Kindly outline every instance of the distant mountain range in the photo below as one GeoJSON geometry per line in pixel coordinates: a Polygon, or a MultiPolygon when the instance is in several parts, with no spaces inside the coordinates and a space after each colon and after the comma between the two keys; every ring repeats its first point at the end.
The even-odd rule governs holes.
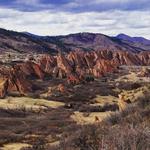
{"type": "Polygon", "coordinates": [[[131,37],[127,35],[123,34],[120,34],[114,37],[111,37],[103,34],[95,33],[81,33],[71,34],[63,36],[40,36],[36,35],[26,32],[18,32],[2,29],[0,29],[0,52],[2,53],[6,52],[23,53],[56,53],[59,51],[64,52],[68,52],[75,49],[80,49],[85,51],[94,50],[119,50],[137,52],[137,53],[143,51],[150,51],[150,40],[146,39],[142,37],[131,37]]]}

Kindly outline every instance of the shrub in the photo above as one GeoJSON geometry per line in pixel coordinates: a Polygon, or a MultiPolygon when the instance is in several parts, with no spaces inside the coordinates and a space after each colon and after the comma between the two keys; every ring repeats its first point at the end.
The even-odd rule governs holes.
{"type": "Polygon", "coordinates": [[[121,120],[121,114],[117,112],[116,112],[112,114],[105,120],[105,121],[111,124],[112,125],[118,124],[121,120]]]}
{"type": "Polygon", "coordinates": [[[144,104],[145,107],[139,107],[139,105],[132,105],[125,110],[121,112],[117,112],[110,115],[107,119],[100,123],[95,125],[91,125],[83,126],[82,128],[70,135],[62,136],[61,144],[59,145],[58,150],[104,150],[148,150],[150,146],[150,121],[149,123],[150,111],[149,102],[145,101],[144,104]]]}

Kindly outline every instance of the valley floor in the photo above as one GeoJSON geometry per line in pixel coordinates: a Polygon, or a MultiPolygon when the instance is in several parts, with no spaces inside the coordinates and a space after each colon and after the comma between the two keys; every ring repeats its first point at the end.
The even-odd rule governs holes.
{"type": "Polygon", "coordinates": [[[148,150],[150,147],[148,139],[150,139],[150,102],[150,92],[146,92],[150,90],[150,77],[143,77],[139,76],[140,69],[146,66],[141,67],[131,66],[121,66],[118,72],[111,74],[107,74],[106,76],[89,83],[85,83],[73,86],[69,85],[66,85],[65,81],[57,79],[58,80],[50,80],[44,81],[38,80],[34,83],[42,88],[36,91],[37,92],[26,97],[22,97],[8,96],[4,99],[0,99],[0,146],[2,150],[42,150],[46,149],[51,150],[59,149],[66,150],[98,150],[99,148],[108,150],[110,149],[137,149],[148,150]],[[120,95],[124,95],[125,99],[127,96],[127,101],[130,100],[130,104],[125,104],[126,109],[122,110],[119,103],[120,99],[120,95]],[[125,134],[130,139],[137,137],[140,138],[135,139],[137,143],[131,144],[133,141],[129,144],[127,139],[123,139],[125,134]],[[61,93],[56,90],[56,87],[61,84],[64,84],[65,90],[61,93]],[[122,138],[120,144],[116,143],[115,139],[110,136],[114,136],[115,133],[115,138],[122,138]],[[135,105],[139,98],[145,104],[135,105]],[[104,145],[102,145],[99,135],[106,138],[103,139],[104,145]],[[110,145],[110,137],[115,144],[110,145]],[[140,139],[143,146],[137,144],[140,139]],[[140,133],[142,137],[138,137],[140,133]],[[106,145],[107,141],[109,145],[106,145]],[[121,142],[127,142],[127,143],[121,143],[121,142]],[[86,135],[89,134],[89,137],[86,135]]]}

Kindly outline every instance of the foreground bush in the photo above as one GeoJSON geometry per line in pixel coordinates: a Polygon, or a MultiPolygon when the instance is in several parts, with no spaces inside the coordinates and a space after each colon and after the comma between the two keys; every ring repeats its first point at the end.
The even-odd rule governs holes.
{"type": "Polygon", "coordinates": [[[115,113],[106,120],[100,124],[94,125],[83,126],[80,130],[76,132],[72,135],[64,135],[62,138],[60,145],[57,149],[60,150],[149,150],[150,148],[150,113],[149,100],[144,100],[143,103],[136,106],[131,106],[125,110],[121,112],[117,113],[115,113]]]}

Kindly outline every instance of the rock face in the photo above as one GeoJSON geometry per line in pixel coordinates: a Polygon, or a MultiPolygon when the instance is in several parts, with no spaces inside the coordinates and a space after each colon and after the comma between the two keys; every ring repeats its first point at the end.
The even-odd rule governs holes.
{"type": "Polygon", "coordinates": [[[16,69],[20,70],[23,74],[25,76],[28,78],[35,78],[44,79],[45,74],[44,73],[39,65],[31,61],[26,61],[28,62],[25,62],[18,64],[15,66],[14,65],[15,69],[16,69]]]}
{"type": "Polygon", "coordinates": [[[2,78],[1,80],[0,78],[0,98],[4,98],[6,96],[8,87],[8,79],[6,79],[2,78]]]}
{"type": "MultiPolygon", "coordinates": [[[[142,52],[138,54],[122,51],[113,51],[105,50],[89,51],[87,52],[77,49],[69,53],[63,54],[59,53],[59,54],[54,56],[52,55],[41,55],[38,60],[34,59],[22,62],[14,63],[10,66],[0,66],[0,77],[4,79],[0,85],[0,94],[2,98],[8,93],[12,93],[16,92],[22,95],[24,95],[29,92],[32,92],[33,89],[32,80],[39,79],[44,80],[46,76],[53,78],[58,78],[62,79],[63,78],[67,79],[67,84],[78,84],[82,82],[86,82],[90,80],[94,82],[94,78],[98,78],[108,73],[112,73],[117,70],[118,66],[123,65],[150,65],[150,52],[142,52]]],[[[148,71],[143,72],[144,76],[150,75],[148,71]]],[[[60,90],[63,91],[63,89],[61,86],[60,90]]]]}
{"type": "Polygon", "coordinates": [[[26,77],[22,71],[17,69],[16,71],[16,68],[12,68],[10,71],[9,77],[8,80],[9,84],[8,85],[8,91],[9,93],[16,92],[18,93],[19,91],[19,94],[24,95],[29,92],[32,92],[32,85],[26,78],[26,77]]]}
{"type": "Polygon", "coordinates": [[[106,51],[108,50],[102,51],[95,51],[85,52],[77,49],[77,50],[71,52],[67,54],[59,54],[55,56],[47,56],[43,55],[39,61],[39,66],[47,73],[53,77],[60,78],[66,78],[68,79],[68,83],[79,83],[79,82],[84,80],[85,76],[101,77],[102,76],[109,72],[112,72],[116,70],[118,66],[123,65],[150,65],[150,52],[144,52],[137,54],[129,52],[121,51],[106,51]]]}
{"type": "Polygon", "coordinates": [[[86,75],[95,76],[95,77],[99,77],[108,72],[112,72],[116,67],[116,65],[112,65],[115,63],[109,60],[106,60],[99,58],[97,54],[93,52],[94,53],[86,53],[82,51],[77,50],[66,55],[59,54],[58,56],[54,57],[48,57],[46,56],[41,58],[41,59],[39,62],[39,64],[43,70],[54,77],[63,78],[67,77],[68,81],[68,83],[78,83],[82,80],[83,80],[86,75]]]}
{"type": "Polygon", "coordinates": [[[15,67],[11,67],[7,68],[6,67],[0,68],[1,83],[0,85],[1,97],[5,97],[6,93],[16,94],[25,95],[27,94],[25,93],[32,92],[32,85],[29,80],[26,79],[26,77],[22,71],[16,66],[15,67]]]}

